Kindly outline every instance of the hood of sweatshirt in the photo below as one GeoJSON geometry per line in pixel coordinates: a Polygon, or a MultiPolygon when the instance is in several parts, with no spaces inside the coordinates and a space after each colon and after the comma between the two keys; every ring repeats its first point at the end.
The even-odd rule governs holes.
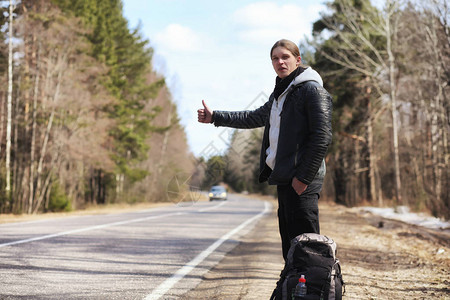
{"type": "Polygon", "coordinates": [[[306,69],[300,74],[291,82],[290,86],[299,84],[303,82],[310,81],[315,81],[321,85],[322,87],[323,85],[323,81],[320,75],[314,70],[310,67],[309,67],[306,69]]]}

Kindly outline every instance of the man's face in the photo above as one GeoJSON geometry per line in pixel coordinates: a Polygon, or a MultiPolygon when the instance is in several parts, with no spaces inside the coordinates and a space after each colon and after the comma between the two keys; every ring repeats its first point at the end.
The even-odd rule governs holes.
{"type": "Polygon", "coordinates": [[[280,46],[275,48],[272,53],[272,64],[275,71],[280,78],[284,78],[288,76],[291,72],[295,70],[299,64],[300,64],[301,60],[300,56],[296,57],[288,50],[285,48],[280,46]]]}

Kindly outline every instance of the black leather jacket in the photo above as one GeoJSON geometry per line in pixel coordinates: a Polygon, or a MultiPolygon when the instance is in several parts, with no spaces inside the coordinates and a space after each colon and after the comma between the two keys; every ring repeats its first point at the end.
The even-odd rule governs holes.
{"type": "Polygon", "coordinates": [[[270,184],[282,185],[291,183],[294,176],[302,182],[308,185],[314,180],[323,181],[326,172],[324,158],[332,139],[331,119],[332,115],[332,102],[331,97],[327,91],[315,81],[307,81],[290,88],[286,97],[281,114],[280,130],[274,170],[270,169],[265,162],[266,158],[266,150],[269,146],[269,124],[271,109],[274,98],[273,93],[267,102],[259,108],[252,111],[238,111],[234,112],[222,111],[214,111],[214,125],[236,128],[253,128],[265,126],[260,157],[260,171],[259,182],[268,180],[270,184]]]}

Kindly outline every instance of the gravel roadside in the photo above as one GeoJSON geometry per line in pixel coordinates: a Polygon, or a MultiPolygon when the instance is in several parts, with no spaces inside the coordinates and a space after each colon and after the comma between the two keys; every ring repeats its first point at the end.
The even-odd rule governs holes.
{"type": "MultiPolygon", "coordinates": [[[[366,214],[362,215],[356,210],[328,203],[320,203],[320,211],[321,233],[334,239],[338,246],[338,257],[341,262],[343,277],[346,284],[344,299],[450,299],[450,236],[448,232],[430,231],[402,223],[383,220],[380,224],[380,217],[366,214]]],[[[274,209],[271,214],[261,219],[251,232],[242,238],[242,242],[226,255],[222,261],[205,275],[202,282],[195,288],[181,298],[185,300],[216,299],[220,300],[237,299],[269,299],[283,265],[276,213],[277,205],[274,200],[274,209]]]]}

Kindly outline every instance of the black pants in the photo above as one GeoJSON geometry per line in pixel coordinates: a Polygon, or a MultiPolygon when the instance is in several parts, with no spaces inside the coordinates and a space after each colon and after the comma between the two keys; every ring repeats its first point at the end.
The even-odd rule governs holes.
{"type": "Polygon", "coordinates": [[[318,201],[320,192],[322,187],[322,181],[318,181],[310,184],[304,192],[300,195],[297,194],[290,184],[288,185],[278,185],[277,187],[279,208],[278,209],[279,228],[282,244],[283,257],[286,260],[291,240],[302,233],[316,233],[320,234],[318,201]]]}

